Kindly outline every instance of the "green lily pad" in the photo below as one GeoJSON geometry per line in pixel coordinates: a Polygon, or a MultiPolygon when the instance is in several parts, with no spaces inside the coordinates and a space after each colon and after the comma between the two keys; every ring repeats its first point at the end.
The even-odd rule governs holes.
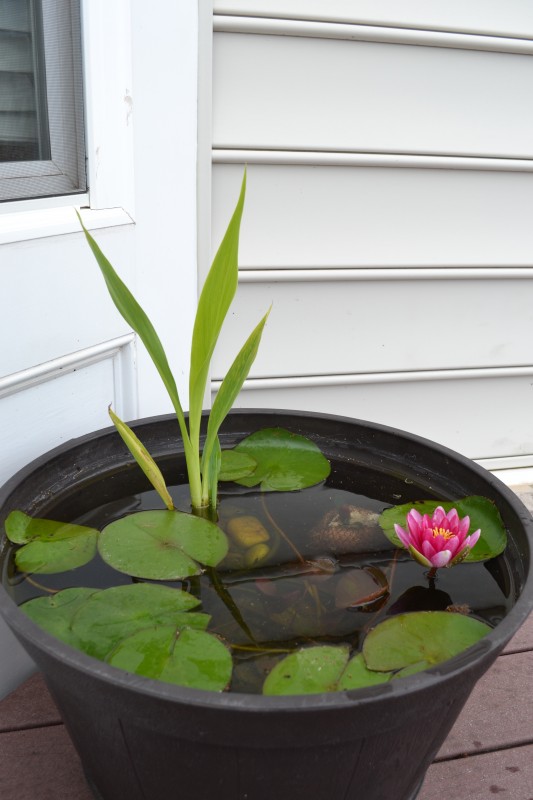
{"type": "Polygon", "coordinates": [[[492,629],[486,624],[463,614],[440,611],[425,611],[397,615],[381,623],[367,635],[363,644],[363,654],[367,667],[371,670],[385,672],[400,670],[416,665],[422,670],[453,657],[474,644],[492,629]]]}
{"type": "Polygon", "coordinates": [[[106,526],[100,535],[98,548],[103,560],[116,570],[136,577],[158,580],[175,580],[202,573],[201,564],[215,567],[225,556],[228,549],[227,539],[223,531],[208,520],[178,511],[156,510],[136,513],[120,519],[106,526]]]}
{"type": "Polygon", "coordinates": [[[78,638],[72,629],[72,621],[79,610],[93,594],[99,594],[99,590],[90,588],[80,588],[65,589],[53,595],[44,597],[37,597],[22,604],[20,608],[31,620],[52,635],[73,647],[82,649],[78,638]]]}
{"type": "Polygon", "coordinates": [[[368,669],[362,654],[358,652],[349,662],[339,680],[336,689],[340,691],[367,687],[387,682],[392,678],[392,673],[388,672],[379,672],[368,669]]]}
{"type": "Polygon", "coordinates": [[[403,547],[394,530],[395,522],[406,529],[406,518],[409,511],[414,507],[422,515],[426,513],[431,515],[439,505],[447,512],[455,508],[461,518],[468,515],[470,519],[470,534],[480,528],[481,532],[479,540],[466,557],[465,562],[474,562],[487,560],[501,554],[507,546],[507,535],[505,527],[498,510],[495,504],[487,498],[480,496],[472,496],[454,501],[446,501],[430,500],[401,505],[386,509],[380,516],[379,523],[385,535],[396,547],[403,547]]]}
{"type": "Polygon", "coordinates": [[[250,475],[232,479],[237,483],[250,487],[258,485],[265,491],[294,491],[314,485],[326,479],[330,472],[330,464],[315,443],[304,437],[280,428],[270,428],[255,432],[242,441],[234,448],[234,452],[247,455],[257,462],[256,470],[250,475]]]}
{"type": "Polygon", "coordinates": [[[263,695],[295,695],[310,694],[334,691],[340,678],[343,673],[349,658],[349,648],[345,646],[335,646],[325,645],[306,648],[287,656],[277,663],[266,678],[263,687],[263,695]]]}
{"type": "Polygon", "coordinates": [[[236,481],[253,473],[257,467],[257,463],[255,459],[245,453],[242,453],[235,450],[225,450],[221,452],[221,464],[218,476],[219,481],[236,481]]]}
{"type": "Polygon", "coordinates": [[[126,638],[143,629],[163,625],[171,625],[176,629],[188,627],[204,630],[210,621],[210,615],[189,611],[198,605],[200,601],[186,592],[168,587],[151,584],[138,583],[109,588],[93,594],[79,610],[72,622],[72,630],[82,650],[92,656],[103,659],[126,638]]]}
{"type": "Polygon", "coordinates": [[[5,521],[5,528],[8,539],[14,543],[24,545],[15,553],[15,562],[20,571],[32,573],[52,574],[77,568],[91,561],[96,552],[98,533],[96,529],[78,525],[42,519],[32,518],[20,511],[12,511],[5,521]]]}
{"type": "Polygon", "coordinates": [[[178,632],[174,626],[163,626],[137,632],[120,643],[107,660],[109,664],[143,676],[193,688],[215,691],[223,691],[230,682],[232,670],[232,659],[229,650],[216,636],[197,630],[188,629],[178,632]]]}

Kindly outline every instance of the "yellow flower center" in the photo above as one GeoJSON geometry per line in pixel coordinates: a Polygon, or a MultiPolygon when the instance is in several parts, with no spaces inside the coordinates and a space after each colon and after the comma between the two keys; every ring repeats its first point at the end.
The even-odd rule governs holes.
{"type": "Polygon", "coordinates": [[[440,527],[440,528],[436,527],[432,529],[433,537],[442,536],[446,540],[453,538],[455,534],[445,528],[440,527]]]}

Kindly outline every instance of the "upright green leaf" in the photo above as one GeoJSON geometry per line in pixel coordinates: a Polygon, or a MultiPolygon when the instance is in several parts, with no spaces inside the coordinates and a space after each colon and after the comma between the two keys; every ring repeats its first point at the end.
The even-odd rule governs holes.
{"type": "Polygon", "coordinates": [[[170,368],[163,346],[152,324],[147,315],[118,275],[94,239],[85,227],[78,212],[76,212],[86,238],[105,280],[110,296],[119,312],[131,328],[138,334],[163,381],[175,410],[183,439],[193,505],[200,503],[201,492],[198,453],[198,445],[192,447],[175,380],[170,368]]]}
{"type": "Polygon", "coordinates": [[[110,407],[108,412],[118,432],[131,453],[142,470],[169,510],[173,510],[174,506],[162,474],[157,465],[147,450],[130,427],[115,414],[110,407]]]}
{"type": "Polygon", "coordinates": [[[224,320],[237,288],[238,276],[238,247],[240,226],[245,198],[246,172],[243,178],[239,200],[204,284],[199,301],[195,321],[192,340],[189,386],[189,416],[191,443],[198,450],[199,433],[201,414],[211,358],[224,320]]]}
{"type": "Polygon", "coordinates": [[[139,335],[160,375],[166,387],[177,414],[183,419],[183,414],[175,381],[169,366],[167,358],[160,340],[152,324],[147,315],[118,275],[94,239],[85,227],[78,213],[78,218],[82,227],[88,243],[93,253],[105,280],[110,296],[119,312],[131,328],[139,335]]]}
{"type": "MultiPolygon", "coordinates": [[[[215,398],[210,414],[204,451],[206,459],[210,459],[212,449],[217,438],[220,427],[236,399],[249,372],[257,354],[263,330],[270,312],[269,310],[253,331],[239,352],[224,379],[215,398]]],[[[208,494],[209,485],[204,477],[203,486],[203,497],[205,500],[208,494]]]]}

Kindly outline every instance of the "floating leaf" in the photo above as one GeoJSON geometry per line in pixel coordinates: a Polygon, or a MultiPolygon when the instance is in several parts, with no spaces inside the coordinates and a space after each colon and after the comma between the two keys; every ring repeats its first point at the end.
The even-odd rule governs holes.
{"type": "Polygon", "coordinates": [[[239,443],[235,448],[235,452],[251,456],[258,464],[253,474],[233,480],[242,485],[250,487],[260,484],[261,489],[267,491],[293,491],[317,484],[327,478],[331,468],[329,463],[315,443],[304,437],[280,428],[270,428],[255,432],[239,443]]]}
{"type": "Polygon", "coordinates": [[[214,691],[223,691],[228,685],[231,677],[232,667],[231,654],[225,645],[216,637],[202,631],[185,629],[179,632],[172,626],[164,626],[137,632],[124,640],[106,660],[112,665],[148,677],[183,686],[214,691]]]}
{"type": "Polygon", "coordinates": [[[81,649],[80,641],[72,629],[72,624],[74,617],[87,600],[95,594],[99,594],[99,590],[90,588],[80,588],[65,589],[51,596],[38,597],[23,603],[20,608],[30,619],[53,636],[74,647],[81,649]]]}
{"type": "Polygon", "coordinates": [[[20,511],[12,511],[4,523],[8,540],[18,544],[25,544],[15,554],[16,565],[20,571],[32,573],[52,574],[77,568],[91,561],[96,552],[98,531],[84,526],[42,519],[32,518],[20,511]]]}
{"type": "Polygon", "coordinates": [[[274,667],[265,680],[263,687],[263,695],[287,695],[310,694],[334,691],[348,661],[349,651],[348,646],[333,646],[326,645],[306,648],[285,657],[274,667]]]}
{"type": "Polygon", "coordinates": [[[103,659],[126,638],[142,629],[162,625],[172,625],[175,629],[189,627],[204,630],[210,621],[209,615],[189,611],[199,605],[199,600],[186,592],[168,587],[143,583],[138,583],[113,587],[94,593],[79,610],[72,622],[71,627],[81,650],[97,658],[103,659]]]}
{"type": "Polygon", "coordinates": [[[495,504],[487,498],[479,496],[471,496],[455,501],[448,501],[430,500],[401,505],[386,509],[381,515],[379,521],[385,535],[396,547],[402,547],[401,543],[394,530],[394,523],[398,524],[405,528],[407,514],[413,507],[422,515],[426,513],[431,515],[437,507],[441,506],[447,512],[455,507],[460,517],[470,516],[470,533],[480,528],[481,536],[466,558],[464,562],[475,562],[490,559],[502,553],[507,545],[507,535],[503,521],[495,504]]]}
{"type": "Polygon", "coordinates": [[[362,654],[360,652],[350,660],[338,682],[337,687],[338,691],[367,687],[390,681],[392,673],[388,672],[387,673],[372,671],[367,667],[362,654]]]}
{"type": "Polygon", "coordinates": [[[132,514],[118,520],[105,527],[100,536],[98,547],[103,560],[116,570],[137,577],[158,580],[174,580],[200,574],[202,570],[201,564],[215,566],[225,557],[228,547],[227,538],[221,529],[208,520],[178,511],[155,510],[132,514]]]}
{"type": "Polygon", "coordinates": [[[218,476],[220,481],[235,481],[241,478],[251,475],[255,470],[257,466],[256,460],[246,453],[242,453],[235,450],[223,450],[221,456],[221,468],[218,476]]]}
{"type": "Polygon", "coordinates": [[[381,623],[367,635],[363,644],[363,653],[367,667],[372,670],[387,672],[401,670],[425,662],[419,669],[424,669],[451,658],[474,644],[492,630],[489,626],[473,618],[460,614],[441,611],[424,611],[397,615],[381,623]]]}

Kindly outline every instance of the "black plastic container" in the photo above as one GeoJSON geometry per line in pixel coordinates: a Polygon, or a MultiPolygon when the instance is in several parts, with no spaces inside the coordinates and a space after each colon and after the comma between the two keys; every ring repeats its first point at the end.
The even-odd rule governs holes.
{"type": "MultiPolygon", "coordinates": [[[[256,429],[279,426],[310,437],[338,467],[339,481],[355,467],[366,467],[391,476],[400,476],[436,497],[453,498],[479,493],[496,502],[509,532],[508,560],[516,589],[517,601],[505,619],[475,646],[435,668],[401,680],[366,689],[330,694],[276,698],[242,694],[217,694],[165,684],[123,672],[68,647],[38,628],[19,610],[4,588],[0,587],[0,609],[10,627],[43,672],[76,747],[95,797],[105,800],[154,800],[182,796],[205,800],[217,797],[232,800],[408,800],[416,796],[426,771],[480,676],[485,672],[533,608],[533,578],[531,572],[533,525],[529,512],[508,488],[480,467],[446,448],[391,428],[340,417],[292,412],[249,411],[231,412],[221,434],[222,447],[230,447],[256,429]]],[[[7,483],[0,492],[0,525],[11,510],[20,509],[34,516],[71,520],[99,504],[147,489],[146,480],[112,428],[74,440],[36,460],[7,483]]],[[[173,416],[139,421],[133,429],[169,473],[167,479],[173,481],[174,454],[181,453],[178,426],[173,416]]],[[[0,553],[0,562],[8,549],[4,539],[0,553]]]]}

